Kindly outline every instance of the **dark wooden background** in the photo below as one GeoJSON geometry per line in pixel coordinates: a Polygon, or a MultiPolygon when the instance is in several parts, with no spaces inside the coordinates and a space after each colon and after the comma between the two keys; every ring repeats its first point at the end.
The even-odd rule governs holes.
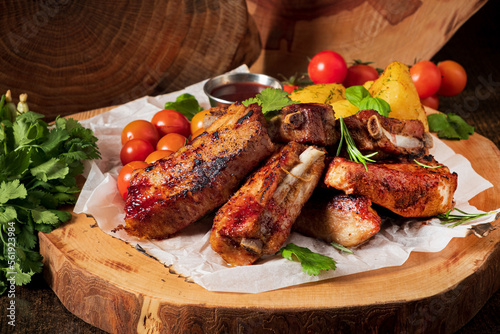
{"type": "MultiPolygon", "coordinates": [[[[451,59],[459,62],[466,68],[468,75],[468,83],[466,89],[460,96],[440,99],[440,110],[444,112],[454,112],[462,116],[467,122],[475,127],[476,132],[490,139],[499,147],[500,143],[500,49],[499,45],[500,27],[498,16],[500,12],[500,1],[491,0],[465,23],[453,37],[435,56],[432,60],[437,61],[451,59]]],[[[102,331],[84,322],[66,310],[57,297],[47,285],[41,275],[37,275],[30,285],[16,288],[16,320],[15,333],[103,333],[102,331]]],[[[472,320],[458,332],[459,334],[478,333],[500,333],[500,292],[496,292],[472,320]]],[[[3,295],[0,299],[0,329],[2,333],[11,333],[12,328],[7,325],[7,307],[10,299],[3,295]]]]}

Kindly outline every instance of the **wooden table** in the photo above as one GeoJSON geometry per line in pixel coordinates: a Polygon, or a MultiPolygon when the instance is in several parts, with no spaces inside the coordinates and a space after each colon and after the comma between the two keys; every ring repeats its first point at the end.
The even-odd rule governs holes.
{"type": "MultiPolygon", "coordinates": [[[[497,40],[500,26],[496,22],[495,15],[500,7],[498,2],[490,1],[474,16],[470,19],[434,58],[435,61],[453,59],[464,65],[468,72],[469,80],[466,90],[458,97],[442,99],[440,109],[445,112],[451,111],[461,115],[467,122],[475,127],[478,133],[490,139],[499,147],[500,143],[500,135],[498,131],[500,123],[500,70],[498,63],[500,56],[499,46],[491,42],[497,40]]],[[[86,323],[67,311],[40,275],[34,277],[33,282],[25,287],[16,287],[16,332],[45,333],[102,333],[102,331],[86,323]]],[[[498,310],[500,306],[500,292],[497,291],[486,304],[470,322],[459,331],[459,333],[492,333],[500,331],[500,324],[498,318],[498,310]]],[[[4,296],[0,298],[0,327],[3,331],[6,327],[6,311],[9,299],[4,296]]]]}

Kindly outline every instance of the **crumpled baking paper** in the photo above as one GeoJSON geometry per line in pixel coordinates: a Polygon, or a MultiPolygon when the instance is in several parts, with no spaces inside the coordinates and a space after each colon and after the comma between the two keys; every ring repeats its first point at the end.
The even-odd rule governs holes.
{"type": "MultiPolygon", "coordinates": [[[[134,119],[150,120],[155,113],[163,108],[165,102],[174,101],[181,93],[189,93],[195,96],[203,108],[209,108],[208,99],[203,92],[203,81],[180,91],[156,97],[146,96],[89,119],[81,121],[82,125],[93,130],[97,138],[102,159],[89,162],[86,167],[86,181],[73,212],[89,214],[97,221],[99,227],[106,233],[129,243],[133,246],[140,247],[176,272],[188,278],[208,290],[247,293],[257,293],[386,267],[403,265],[412,251],[427,252],[438,252],[445,248],[452,238],[466,236],[472,223],[451,228],[441,224],[436,218],[425,222],[411,219],[396,223],[389,221],[384,222],[381,231],[366,243],[353,249],[353,254],[342,253],[327,243],[293,232],[287,241],[333,258],[336,262],[336,270],[325,271],[317,276],[310,276],[304,273],[299,263],[287,260],[278,255],[264,257],[252,266],[230,267],[211,249],[209,241],[211,223],[209,219],[192,224],[175,237],[160,241],[148,241],[129,236],[125,231],[111,232],[120,224],[124,224],[124,202],[117,190],[116,178],[121,167],[119,152],[121,147],[120,136],[123,127],[134,119]]],[[[430,152],[439,161],[458,173],[458,188],[455,194],[456,207],[468,213],[481,212],[467,202],[476,195],[493,185],[474,171],[466,158],[457,154],[439,139],[434,136],[434,146],[430,152]]],[[[490,222],[495,218],[491,215],[475,220],[473,224],[490,222]]],[[[233,71],[248,72],[247,66],[241,66],[233,71]]],[[[170,273],[165,269],[165,276],[170,273]]]]}

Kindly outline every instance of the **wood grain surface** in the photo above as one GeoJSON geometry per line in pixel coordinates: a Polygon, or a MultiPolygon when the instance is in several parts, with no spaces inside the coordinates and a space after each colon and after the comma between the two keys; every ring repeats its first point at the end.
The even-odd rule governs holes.
{"type": "Polygon", "coordinates": [[[102,107],[124,103],[145,95],[155,95],[177,90],[215,75],[225,72],[245,63],[251,65],[260,54],[260,41],[256,25],[248,14],[245,0],[226,0],[190,1],[183,0],[101,1],[0,1],[0,91],[11,89],[14,97],[27,92],[30,107],[51,120],[57,115],[66,115],[102,107]]]}
{"type": "MultiPolygon", "coordinates": [[[[145,332],[149,333],[192,332],[194,328],[202,332],[237,331],[243,320],[247,329],[259,332],[269,327],[282,332],[318,332],[325,326],[332,329],[347,326],[350,331],[363,332],[393,328],[396,332],[413,331],[422,332],[435,331],[445,327],[447,332],[452,333],[466,323],[500,286],[500,230],[495,230],[483,239],[473,236],[455,239],[440,253],[413,253],[404,265],[256,294],[222,293],[208,291],[184,278],[170,272],[161,263],[141,253],[125,243],[102,232],[91,218],[82,214],[74,216],[71,222],[48,234],[40,233],[40,251],[44,258],[45,278],[64,305],[78,317],[106,331],[120,333],[145,332]],[[459,309],[456,305],[468,305],[459,309]],[[366,319],[360,322],[355,319],[366,319]]],[[[446,142],[456,152],[467,157],[476,171],[495,185],[472,199],[470,203],[485,211],[500,208],[500,152],[492,142],[475,133],[468,140],[446,142]]],[[[85,118],[106,109],[75,115],[76,118],[85,118]]]]}
{"type": "Polygon", "coordinates": [[[457,1],[379,0],[333,1],[324,0],[316,1],[301,0],[287,1],[274,0],[270,1],[247,0],[249,10],[259,28],[263,50],[251,70],[277,76],[281,74],[289,77],[301,68],[306,71],[309,59],[316,53],[327,49],[339,52],[348,63],[356,59],[372,62],[375,67],[384,68],[391,62],[397,60],[407,64],[413,64],[415,60],[430,59],[449,39],[465,21],[485,4],[486,0],[474,1],[461,0],[457,1]]]}

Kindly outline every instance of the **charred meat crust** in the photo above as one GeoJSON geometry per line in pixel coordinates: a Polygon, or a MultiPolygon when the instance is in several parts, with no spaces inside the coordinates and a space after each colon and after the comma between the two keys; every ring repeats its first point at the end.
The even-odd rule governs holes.
{"type": "Polygon", "coordinates": [[[340,157],[336,157],[331,162],[326,172],[324,181],[326,185],[343,191],[347,194],[363,195],[369,197],[373,202],[394,212],[404,217],[429,217],[444,213],[453,207],[453,196],[457,186],[457,174],[450,172],[447,167],[436,162],[432,158],[420,160],[428,166],[441,166],[434,169],[423,167],[410,160],[402,159],[390,162],[368,164],[367,169],[361,164],[350,161],[340,157]]]}
{"type": "Polygon", "coordinates": [[[293,227],[294,230],[305,235],[320,239],[326,242],[334,242],[347,247],[354,247],[368,240],[380,230],[381,224],[381,218],[373,208],[371,200],[365,196],[348,195],[340,194],[332,194],[332,190],[317,189],[313,194],[302,210],[293,227]]]}
{"type": "MultiPolygon", "coordinates": [[[[363,154],[377,153],[373,158],[378,160],[396,157],[403,155],[422,156],[428,154],[428,150],[432,145],[432,137],[426,132],[422,123],[418,120],[402,120],[383,116],[373,110],[361,110],[357,114],[344,118],[346,126],[358,149],[363,154]]],[[[336,131],[340,131],[338,125],[336,131]]]]}
{"type": "Polygon", "coordinates": [[[334,145],[339,139],[339,134],[335,127],[336,122],[333,110],[331,106],[327,104],[311,103],[305,104],[293,104],[286,107],[281,110],[278,116],[271,119],[269,126],[269,132],[273,141],[280,142],[285,142],[295,141],[304,144],[316,145],[325,147],[334,145]]]}
{"type": "Polygon", "coordinates": [[[272,153],[274,147],[261,120],[263,116],[259,108],[247,109],[242,107],[230,125],[217,127],[213,132],[202,134],[199,138],[168,157],[158,161],[150,167],[140,170],[133,175],[125,207],[125,229],[128,234],[143,238],[154,239],[162,239],[170,236],[226,202],[242,180],[264,159],[272,153]],[[237,121],[244,118],[242,122],[237,121]]]}
{"type": "Polygon", "coordinates": [[[292,186],[288,193],[283,197],[277,196],[284,179],[288,176],[291,169],[299,163],[299,156],[307,147],[295,142],[291,142],[269,158],[265,165],[255,172],[225,205],[220,208],[215,217],[210,238],[211,247],[228,263],[234,265],[250,265],[264,254],[274,254],[283,244],[289,236],[292,225],[304,204],[309,198],[317,184],[324,168],[324,159],[323,155],[314,162],[296,184],[292,186]]]}

